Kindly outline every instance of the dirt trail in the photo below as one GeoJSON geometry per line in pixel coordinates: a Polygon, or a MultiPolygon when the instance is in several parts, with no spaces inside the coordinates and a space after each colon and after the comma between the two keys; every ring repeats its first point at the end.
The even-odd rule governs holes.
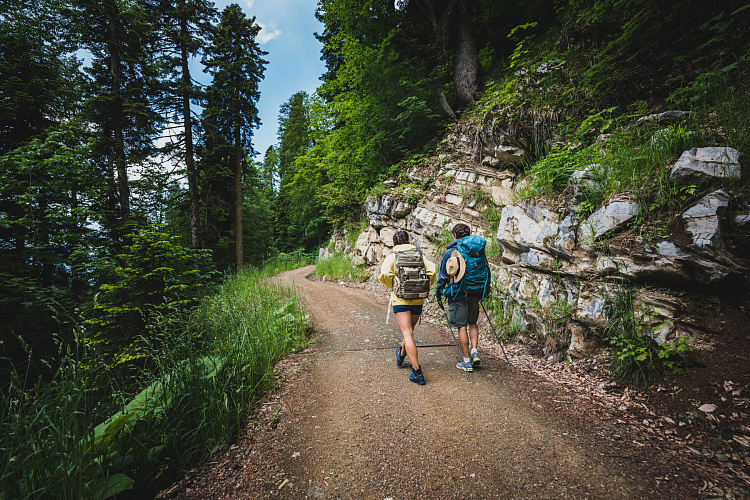
{"type": "MultiPolygon", "coordinates": [[[[408,381],[408,359],[400,369],[395,366],[395,349],[402,337],[392,318],[390,327],[385,325],[386,304],[361,291],[306,279],[312,266],[279,275],[280,282],[296,286],[305,299],[318,340],[297,358],[298,368],[280,396],[273,425],[254,433],[252,439],[234,446],[227,459],[212,462],[235,471],[219,485],[200,478],[200,472],[163,494],[161,498],[385,498],[641,498],[655,494],[667,498],[685,497],[674,482],[658,487],[653,475],[639,469],[644,451],[610,446],[610,442],[580,427],[570,427],[525,393],[533,390],[533,377],[510,369],[503,360],[484,354],[481,366],[470,377],[455,368],[457,348],[450,346],[419,349],[419,354],[427,384],[422,387],[408,381]]],[[[452,343],[448,329],[424,323],[416,328],[417,345],[452,343]]]]}

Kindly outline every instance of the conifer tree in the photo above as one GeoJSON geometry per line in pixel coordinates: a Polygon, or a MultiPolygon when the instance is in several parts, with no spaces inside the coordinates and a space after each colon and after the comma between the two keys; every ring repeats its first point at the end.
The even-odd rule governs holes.
{"type": "Polygon", "coordinates": [[[203,62],[214,79],[207,90],[208,103],[203,116],[215,124],[218,130],[231,146],[231,159],[234,177],[235,257],[237,270],[242,269],[244,260],[242,206],[243,166],[247,166],[247,157],[254,155],[251,140],[253,131],[260,123],[256,104],[260,96],[259,84],[263,77],[267,61],[261,58],[268,53],[261,50],[256,40],[261,27],[255,23],[255,18],[247,18],[238,4],[232,4],[222,11],[221,21],[208,46],[203,62]]]}
{"type": "Polygon", "coordinates": [[[202,90],[189,73],[191,58],[197,55],[206,44],[212,29],[212,23],[218,15],[213,2],[205,0],[167,0],[160,3],[162,43],[160,50],[166,63],[166,83],[162,100],[168,118],[178,124],[180,129],[174,157],[185,165],[188,183],[191,247],[197,248],[201,245],[200,236],[198,177],[195,168],[195,160],[191,103],[199,98],[202,90]]]}
{"type": "Polygon", "coordinates": [[[153,58],[154,28],[153,9],[147,9],[143,3],[120,0],[74,0],[74,15],[82,46],[92,54],[92,65],[87,70],[91,78],[88,87],[88,98],[86,104],[89,120],[97,127],[99,136],[97,150],[110,173],[109,179],[116,179],[116,185],[110,186],[110,211],[119,203],[119,221],[111,222],[118,227],[127,222],[130,216],[130,189],[127,171],[153,154],[153,140],[159,130],[160,118],[152,103],[157,68],[153,58]]]}

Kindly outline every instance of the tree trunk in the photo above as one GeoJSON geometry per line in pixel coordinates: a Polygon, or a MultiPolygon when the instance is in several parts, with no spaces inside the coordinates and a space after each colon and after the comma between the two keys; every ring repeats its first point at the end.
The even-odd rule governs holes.
{"type": "Polygon", "coordinates": [[[465,0],[456,14],[458,18],[454,29],[453,44],[454,66],[454,81],[459,108],[463,108],[476,100],[479,86],[479,71],[480,67],[475,39],[473,31],[472,4],[471,0],[465,0]]]}
{"type": "Polygon", "coordinates": [[[242,194],[242,157],[241,134],[239,119],[235,124],[234,138],[235,160],[235,231],[236,263],[237,271],[242,270],[244,262],[243,235],[242,204],[243,199],[242,194]]]}
{"type": "Polygon", "coordinates": [[[190,100],[192,85],[189,69],[187,42],[188,35],[187,21],[184,16],[181,20],[181,55],[182,77],[182,104],[184,120],[185,160],[187,174],[190,209],[191,244],[192,248],[200,248],[199,215],[199,198],[194,159],[190,100]]]}
{"type": "Polygon", "coordinates": [[[113,104],[112,115],[112,125],[114,144],[114,154],[119,192],[120,210],[121,223],[125,223],[129,217],[129,191],[124,143],[123,120],[123,106],[120,88],[120,70],[118,16],[116,5],[112,2],[109,7],[109,26],[110,74],[112,78],[112,100],[113,104]]]}

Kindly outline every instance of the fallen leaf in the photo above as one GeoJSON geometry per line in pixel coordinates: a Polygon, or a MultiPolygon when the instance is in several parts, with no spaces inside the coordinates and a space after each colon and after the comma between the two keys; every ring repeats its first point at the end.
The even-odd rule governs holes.
{"type": "Polygon", "coordinates": [[[670,424],[675,424],[675,421],[669,417],[663,417],[663,420],[670,424]]]}
{"type": "Polygon", "coordinates": [[[701,406],[697,409],[705,413],[710,413],[716,410],[716,406],[712,404],[705,404],[701,406]]]}
{"type": "Polygon", "coordinates": [[[733,435],[733,440],[737,442],[746,447],[750,448],[750,438],[746,437],[747,436],[733,435]]]}

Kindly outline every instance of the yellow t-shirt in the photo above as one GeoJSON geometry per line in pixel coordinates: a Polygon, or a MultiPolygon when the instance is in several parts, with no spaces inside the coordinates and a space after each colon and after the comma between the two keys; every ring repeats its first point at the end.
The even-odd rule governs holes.
{"type": "MultiPolygon", "coordinates": [[[[386,257],[380,268],[380,273],[378,279],[387,287],[393,289],[393,280],[395,273],[395,263],[396,253],[404,251],[416,249],[415,245],[409,244],[396,245],[393,249],[393,252],[386,257]]],[[[392,305],[422,305],[425,299],[404,299],[398,297],[391,291],[392,305]]],[[[431,285],[435,283],[436,279],[436,264],[423,257],[427,275],[429,276],[431,285]]]]}

